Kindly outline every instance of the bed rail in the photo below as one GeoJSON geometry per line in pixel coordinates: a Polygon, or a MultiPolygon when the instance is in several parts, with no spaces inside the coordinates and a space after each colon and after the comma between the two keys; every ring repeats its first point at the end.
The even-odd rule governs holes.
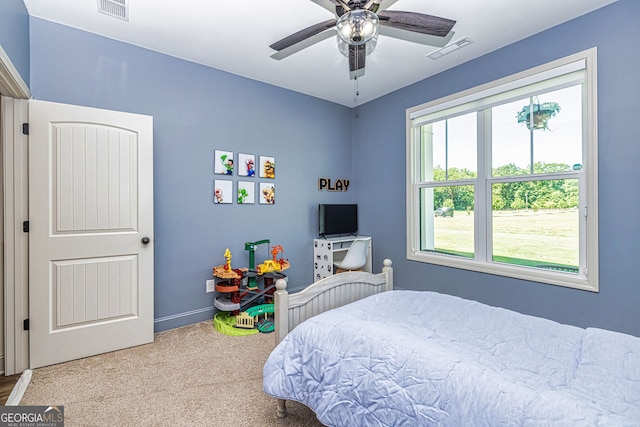
{"type": "Polygon", "coordinates": [[[294,328],[303,321],[318,314],[380,292],[388,291],[393,288],[393,272],[391,259],[384,259],[381,273],[374,274],[365,272],[346,272],[333,275],[309,285],[302,291],[290,294],[286,291],[287,284],[285,280],[279,279],[276,283],[276,291],[274,295],[275,315],[275,337],[276,345],[294,328]]]}

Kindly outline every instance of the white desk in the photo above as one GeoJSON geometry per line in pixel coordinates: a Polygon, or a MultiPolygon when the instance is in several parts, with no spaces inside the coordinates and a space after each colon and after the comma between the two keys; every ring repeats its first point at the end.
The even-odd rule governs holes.
{"type": "MultiPolygon", "coordinates": [[[[353,241],[360,238],[371,238],[367,236],[342,236],[336,237],[318,238],[314,239],[314,275],[313,282],[332,275],[334,263],[342,260],[346,254],[353,241]]],[[[372,244],[370,240],[367,258],[363,271],[372,272],[372,263],[371,258],[372,248],[372,244]]]]}

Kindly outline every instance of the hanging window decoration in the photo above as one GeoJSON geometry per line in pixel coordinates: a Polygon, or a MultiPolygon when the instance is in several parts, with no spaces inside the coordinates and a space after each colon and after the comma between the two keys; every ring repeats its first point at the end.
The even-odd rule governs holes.
{"type": "Polygon", "coordinates": [[[555,102],[547,102],[539,103],[537,96],[535,102],[531,102],[529,105],[525,105],[517,115],[517,123],[525,123],[529,130],[549,130],[548,123],[549,119],[555,116],[560,110],[559,104],[555,102]]]}

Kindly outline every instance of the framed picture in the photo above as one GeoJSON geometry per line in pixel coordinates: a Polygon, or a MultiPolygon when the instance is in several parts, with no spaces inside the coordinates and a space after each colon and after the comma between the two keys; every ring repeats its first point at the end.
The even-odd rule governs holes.
{"type": "Polygon", "coordinates": [[[220,150],[215,150],[214,157],[214,173],[224,175],[233,175],[234,169],[234,161],[233,152],[220,150]]]}
{"type": "Polygon", "coordinates": [[[233,181],[227,180],[214,180],[214,199],[213,197],[214,204],[231,204],[233,200],[233,181]]]}
{"type": "Polygon", "coordinates": [[[255,204],[255,183],[251,181],[238,181],[237,192],[237,204],[255,204]]]}
{"type": "Polygon", "coordinates": [[[275,179],[275,157],[260,156],[260,178],[266,178],[275,179]]]}
{"type": "Polygon", "coordinates": [[[238,169],[238,175],[240,176],[255,177],[255,155],[239,153],[238,156],[238,163],[237,161],[238,169]]]}
{"type": "Polygon", "coordinates": [[[260,183],[260,204],[275,204],[275,185],[272,183],[260,183]]]}

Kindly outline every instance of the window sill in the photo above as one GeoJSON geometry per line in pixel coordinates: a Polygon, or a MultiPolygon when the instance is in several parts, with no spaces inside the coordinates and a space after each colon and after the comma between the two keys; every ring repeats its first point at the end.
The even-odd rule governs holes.
{"type": "Polygon", "coordinates": [[[529,267],[516,266],[493,262],[485,262],[453,256],[439,255],[415,251],[409,251],[407,255],[408,260],[479,272],[546,284],[571,288],[593,292],[599,292],[597,279],[584,274],[577,274],[559,271],[545,270],[529,267]]]}

